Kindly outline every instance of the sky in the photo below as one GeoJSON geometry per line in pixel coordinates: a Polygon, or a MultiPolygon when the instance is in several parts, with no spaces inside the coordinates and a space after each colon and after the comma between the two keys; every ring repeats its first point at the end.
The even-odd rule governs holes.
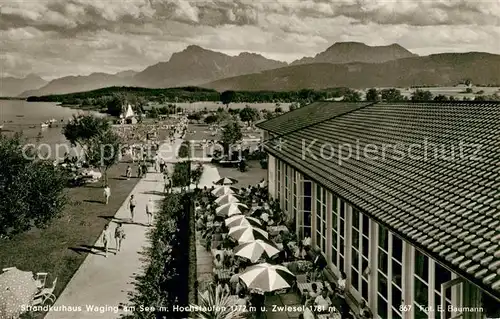
{"type": "Polygon", "coordinates": [[[85,75],[95,72],[113,73],[128,70],[141,70],[160,61],[168,61],[172,53],[180,51],[191,44],[232,55],[245,51],[259,53],[266,57],[288,62],[307,56],[313,56],[337,42],[354,41],[374,45],[386,45],[397,43],[419,55],[446,52],[482,51],[500,54],[500,0],[252,0],[0,0],[0,76],[23,77],[33,72],[47,79],[70,75],[85,75]]]}

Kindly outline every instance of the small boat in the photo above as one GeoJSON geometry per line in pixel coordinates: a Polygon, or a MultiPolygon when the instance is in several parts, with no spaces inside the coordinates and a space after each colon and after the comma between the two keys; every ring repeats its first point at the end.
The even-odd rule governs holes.
{"type": "Polygon", "coordinates": [[[48,128],[49,126],[49,124],[47,123],[41,123],[41,128],[48,128]]]}
{"type": "Polygon", "coordinates": [[[24,115],[16,115],[16,117],[24,117],[24,115]]]}
{"type": "Polygon", "coordinates": [[[52,119],[47,122],[52,123],[54,123],[58,121],[56,119],[52,119]]]}
{"type": "Polygon", "coordinates": [[[0,130],[3,130],[4,126],[5,125],[0,125],[0,130]]]}

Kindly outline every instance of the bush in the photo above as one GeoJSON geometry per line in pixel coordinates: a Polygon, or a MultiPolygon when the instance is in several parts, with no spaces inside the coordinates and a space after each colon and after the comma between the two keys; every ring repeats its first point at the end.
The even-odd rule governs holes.
{"type": "Polygon", "coordinates": [[[48,161],[37,160],[35,152],[24,149],[20,135],[11,138],[0,135],[0,237],[9,237],[15,234],[28,230],[33,227],[45,227],[51,220],[60,216],[67,201],[64,190],[66,182],[65,174],[48,161]]]}
{"type": "Polygon", "coordinates": [[[183,141],[179,148],[177,156],[182,159],[186,159],[191,156],[191,154],[190,143],[187,141],[183,141]]]}
{"type": "MultiPolygon", "coordinates": [[[[189,285],[191,281],[189,277],[193,271],[189,265],[190,253],[189,246],[192,235],[190,229],[190,215],[192,215],[192,205],[191,194],[171,194],[165,198],[162,208],[155,221],[155,226],[147,236],[151,244],[143,253],[146,264],[144,275],[135,276],[135,290],[129,294],[130,298],[130,306],[136,307],[132,314],[123,317],[128,318],[156,318],[164,316],[168,318],[184,318],[188,316],[184,313],[172,311],[174,306],[186,307],[189,303],[188,297],[190,289],[189,285]],[[141,311],[140,306],[149,307],[154,307],[156,311],[148,312],[141,311]]],[[[196,267],[196,261],[193,266],[196,267]]]]}

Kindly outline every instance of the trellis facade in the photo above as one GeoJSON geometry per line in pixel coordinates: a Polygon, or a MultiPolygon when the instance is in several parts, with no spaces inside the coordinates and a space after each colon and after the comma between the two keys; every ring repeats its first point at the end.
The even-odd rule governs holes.
{"type": "MultiPolygon", "coordinates": [[[[484,318],[486,314],[483,305],[486,299],[490,305],[498,302],[497,281],[500,277],[496,275],[498,261],[485,254],[480,255],[484,259],[476,261],[494,273],[489,273],[476,267],[469,276],[461,270],[471,268],[478,252],[472,245],[464,245],[469,251],[465,250],[460,246],[454,247],[462,250],[463,256],[452,251],[449,258],[450,250],[444,243],[436,255],[432,249],[442,242],[440,234],[433,229],[423,230],[436,236],[434,241],[424,234],[414,241],[415,231],[404,231],[406,225],[396,223],[394,215],[382,215],[377,211],[363,208],[367,199],[377,195],[376,189],[379,185],[372,183],[365,198],[362,192],[350,193],[340,186],[350,177],[344,167],[324,166],[319,170],[321,159],[300,159],[300,137],[321,136],[322,126],[329,122],[339,127],[344,113],[355,121],[354,116],[365,117],[364,110],[370,109],[370,105],[351,105],[352,110],[345,112],[346,104],[339,106],[340,114],[331,114],[329,119],[324,113],[323,105],[310,105],[307,119],[311,122],[311,113],[323,117],[292,130],[286,128],[286,119],[277,118],[259,125],[266,131],[264,139],[271,141],[266,148],[269,154],[268,178],[270,196],[279,200],[281,207],[295,222],[297,231],[301,238],[310,237],[313,245],[319,248],[328,261],[329,269],[337,278],[343,270],[347,275],[350,295],[356,301],[366,300],[373,311],[381,318],[484,318]],[[435,255],[447,257],[444,262],[435,255]],[[328,169],[331,175],[324,176],[328,169]]],[[[495,219],[500,217],[499,210],[486,211],[485,216],[493,216],[489,224],[496,232],[483,231],[496,239],[500,231],[495,219]]],[[[498,256],[500,249],[493,241],[486,241],[492,248],[482,243],[483,247],[493,255],[498,256]]],[[[463,225],[462,221],[446,218],[454,222],[449,225],[450,231],[456,229],[453,224],[463,225]]],[[[468,232],[463,231],[456,238],[472,238],[468,232]]],[[[410,226],[419,226],[419,221],[406,219],[410,226]]],[[[458,241],[445,236],[452,246],[458,241]]],[[[338,128],[345,134],[347,125],[343,123],[346,127],[338,128]]],[[[367,176],[366,172],[359,170],[357,174],[367,176]]],[[[403,219],[411,214],[402,212],[403,219]]],[[[404,189],[404,179],[399,186],[404,189]]],[[[330,131],[323,136],[332,136],[330,131]]]]}

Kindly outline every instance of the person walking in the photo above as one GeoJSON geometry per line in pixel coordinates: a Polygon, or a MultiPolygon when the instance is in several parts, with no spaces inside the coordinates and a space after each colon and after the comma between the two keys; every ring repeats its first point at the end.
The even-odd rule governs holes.
{"type": "Polygon", "coordinates": [[[103,245],[103,249],[105,253],[105,257],[109,256],[108,255],[109,244],[111,237],[110,231],[108,225],[105,225],[104,228],[103,232],[102,230],[101,240],[103,245]]]}
{"type": "Polygon", "coordinates": [[[152,198],[149,198],[149,200],[147,204],[146,205],[146,213],[148,221],[148,226],[151,226],[152,224],[153,214],[154,208],[154,204],[152,198]]]}
{"type": "Polygon", "coordinates": [[[109,185],[106,184],[104,188],[104,192],[103,192],[104,194],[105,202],[106,206],[109,202],[109,198],[111,194],[111,191],[109,185]]]}
{"type": "Polygon", "coordinates": [[[169,189],[170,183],[170,179],[168,175],[169,174],[165,174],[163,175],[164,179],[164,193],[170,193],[170,187],[169,189]]]}
{"type": "Polygon", "coordinates": [[[138,173],[138,178],[142,178],[142,172],[143,174],[142,170],[142,166],[140,162],[138,166],[137,170],[138,168],[138,172],[137,175],[138,173]]]}
{"type": "Polygon", "coordinates": [[[121,222],[119,222],[116,227],[115,230],[115,242],[116,246],[115,250],[115,254],[121,250],[121,245],[122,241],[125,237],[125,233],[121,222]]]}
{"type": "Polygon", "coordinates": [[[126,176],[127,180],[129,180],[131,176],[131,167],[129,166],[127,166],[126,172],[126,176]]]}
{"type": "Polygon", "coordinates": [[[164,172],[165,162],[163,159],[164,158],[160,159],[160,172],[162,173],[164,172]]]}
{"type": "Polygon", "coordinates": [[[135,195],[131,195],[129,202],[129,206],[131,215],[131,220],[133,223],[134,219],[134,211],[136,206],[136,202],[134,196],[135,195]]]}

